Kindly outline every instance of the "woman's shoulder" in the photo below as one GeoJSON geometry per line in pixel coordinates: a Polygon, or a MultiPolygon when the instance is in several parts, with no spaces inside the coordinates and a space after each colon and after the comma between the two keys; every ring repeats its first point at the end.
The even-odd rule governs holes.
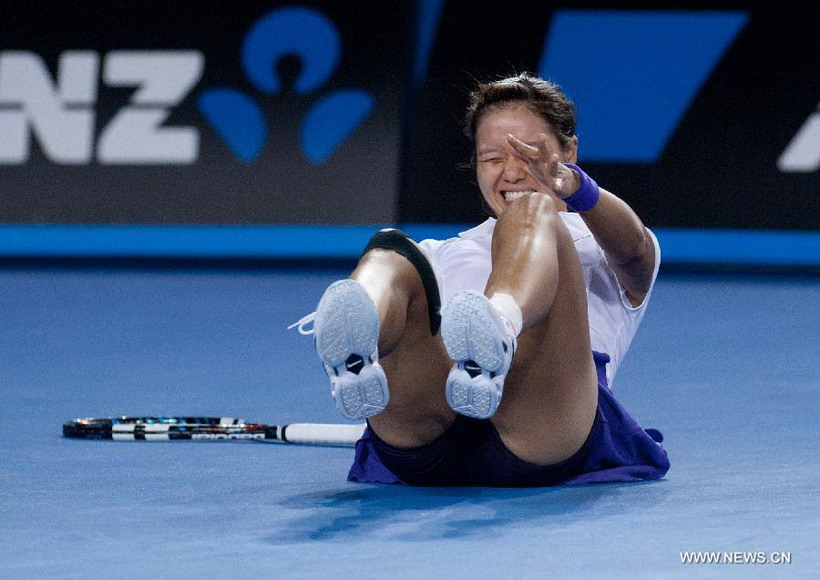
{"type": "Polygon", "coordinates": [[[497,219],[490,217],[480,224],[465,231],[459,233],[456,239],[481,241],[488,239],[491,241],[497,219]]]}
{"type": "Polygon", "coordinates": [[[448,246],[459,245],[466,242],[470,245],[475,244],[490,244],[496,221],[494,218],[488,218],[485,222],[464,231],[460,232],[455,236],[442,239],[437,239],[431,238],[422,240],[419,245],[426,249],[433,250],[442,248],[448,246]]]}
{"type": "Polygon", "coordinates": [[[496,221],[493,217],[472,228],[461,232],[456,236],[445,239],[425,239],[418,244],[430,260],[435,263],[472,256],[489,254],[492,242],[492,236],[496,221]]]}

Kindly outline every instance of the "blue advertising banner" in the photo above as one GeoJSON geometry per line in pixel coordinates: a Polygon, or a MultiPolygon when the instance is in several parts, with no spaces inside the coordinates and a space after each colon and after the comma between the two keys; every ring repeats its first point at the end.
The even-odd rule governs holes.
{"type": "Polygon", "coordinates": [[[820,17],[816,1],[790,2],[787,9],[776,3],[730,2],[583,2],[520,2],[513,5],[452,0],[438,3],[438,19],[428,19],[430,43],[426,72],[418,77],[413,99],[414,122],[409,124],[399,219],[404,222],[475,222],[484,212],[469,168],[471,145],[458,122],[467,106],[467,91],[476,82],[530,70],[561,85],[578,108],[579,163],[603,186],[626,199],[649,225],[656,227],[813,230],[820,226],[820,68],[816,56],[820,17]]]}
{"type": "Polygon", "coordinates": [[[0,32],[0,223],[234,224],[285,223],[374,223],[395,219],[401,140],[401,105],[408,5],[400,1],[369,3],[308,2],[173,3],[145,1],[107,2],[52,2],[46,11],[19,2],[5,7],[0,32]]]}
{"type": "Polygon", "coordinates": [[[82,255],[206,257],[353,257],[374,228],[397,224],[418,237],[455,233],[486,217],[470,166],[471,146],[460,125],[470,88],[477,82],[528,70],[561,84],[578,107],[579,162],[601,185],[627,200],[667,246],[667,261],[820,266],[820,73],[816,58],[820,13],[810,0],[781,5],[730,0],[638,2],[480,2],[457,0],[175,2],[123,0],[115,3],[69,0],[42,5],[15,3],[5,7],[0,24],[0,256],[82,255]]]}

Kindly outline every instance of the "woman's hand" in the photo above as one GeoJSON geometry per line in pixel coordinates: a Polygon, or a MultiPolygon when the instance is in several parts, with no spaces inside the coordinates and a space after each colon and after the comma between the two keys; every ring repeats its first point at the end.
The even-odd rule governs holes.
{"type": "MultiPolygon", "coordinates": [[[[579,214],[590,230],[607,257],[607,262],[626,291],[633,306],[641,304],[651,286],[656,258],[654,242],[636,214],[625,202],[613,194],[602,189],[598,203],[592,211],[586,211],[579,214]]],[[[546,135],[540,134],[536,143],[526,144],[509,133],[506,138],[510,153],[525,164],[533,178],[559,198],[564,199],[575,193],[581,184],[576,172],[560,163],[560,156],[550,150],[546,135]]]]}
{"type": "Polygon", "coordinates": [[[531,174],[539,183],[562,199],[567,198],[577,191],[580,184],[578,177],[573,170],[564,166],[560,161],[560,156],[550,151],[549,145],[545,134],[540,134],[538,142],[534,145],[529,145],[508,133],[507,142],[513,155],[520,160],[526,163],[531,174]]]}

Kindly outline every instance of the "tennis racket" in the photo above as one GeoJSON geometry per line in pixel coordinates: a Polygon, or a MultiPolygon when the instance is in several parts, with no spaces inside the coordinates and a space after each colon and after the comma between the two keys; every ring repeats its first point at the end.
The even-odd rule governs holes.
{"type": "Polygon", "coordinates": [[[65,422],[63,426],[63,436],[70,438],[93,439],[106,439],[120,441],[180,441],[187,440],[206,441],[229,440],[255,440],[286,443],[352,447],[362,435],[366,424],[326,424],[296,423],[278,426],[246,422],[242,419],[222,417],[166,416],[124,416],[115,418],[79,418],[65,422]]]}

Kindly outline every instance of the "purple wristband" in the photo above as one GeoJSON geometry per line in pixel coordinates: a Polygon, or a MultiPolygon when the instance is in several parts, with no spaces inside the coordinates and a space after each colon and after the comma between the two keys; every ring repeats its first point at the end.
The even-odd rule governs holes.
{"type": "Polygon", "coordinates": [[[570,163],[563,163],[564,166],[572,169],[578,174],[580,185],[576,192],[563,200],[571,210],[578,212],[582,212],[590,210],[596,206],[600,196],[599,188],[596,182],[578,166],[570,163]]]}

